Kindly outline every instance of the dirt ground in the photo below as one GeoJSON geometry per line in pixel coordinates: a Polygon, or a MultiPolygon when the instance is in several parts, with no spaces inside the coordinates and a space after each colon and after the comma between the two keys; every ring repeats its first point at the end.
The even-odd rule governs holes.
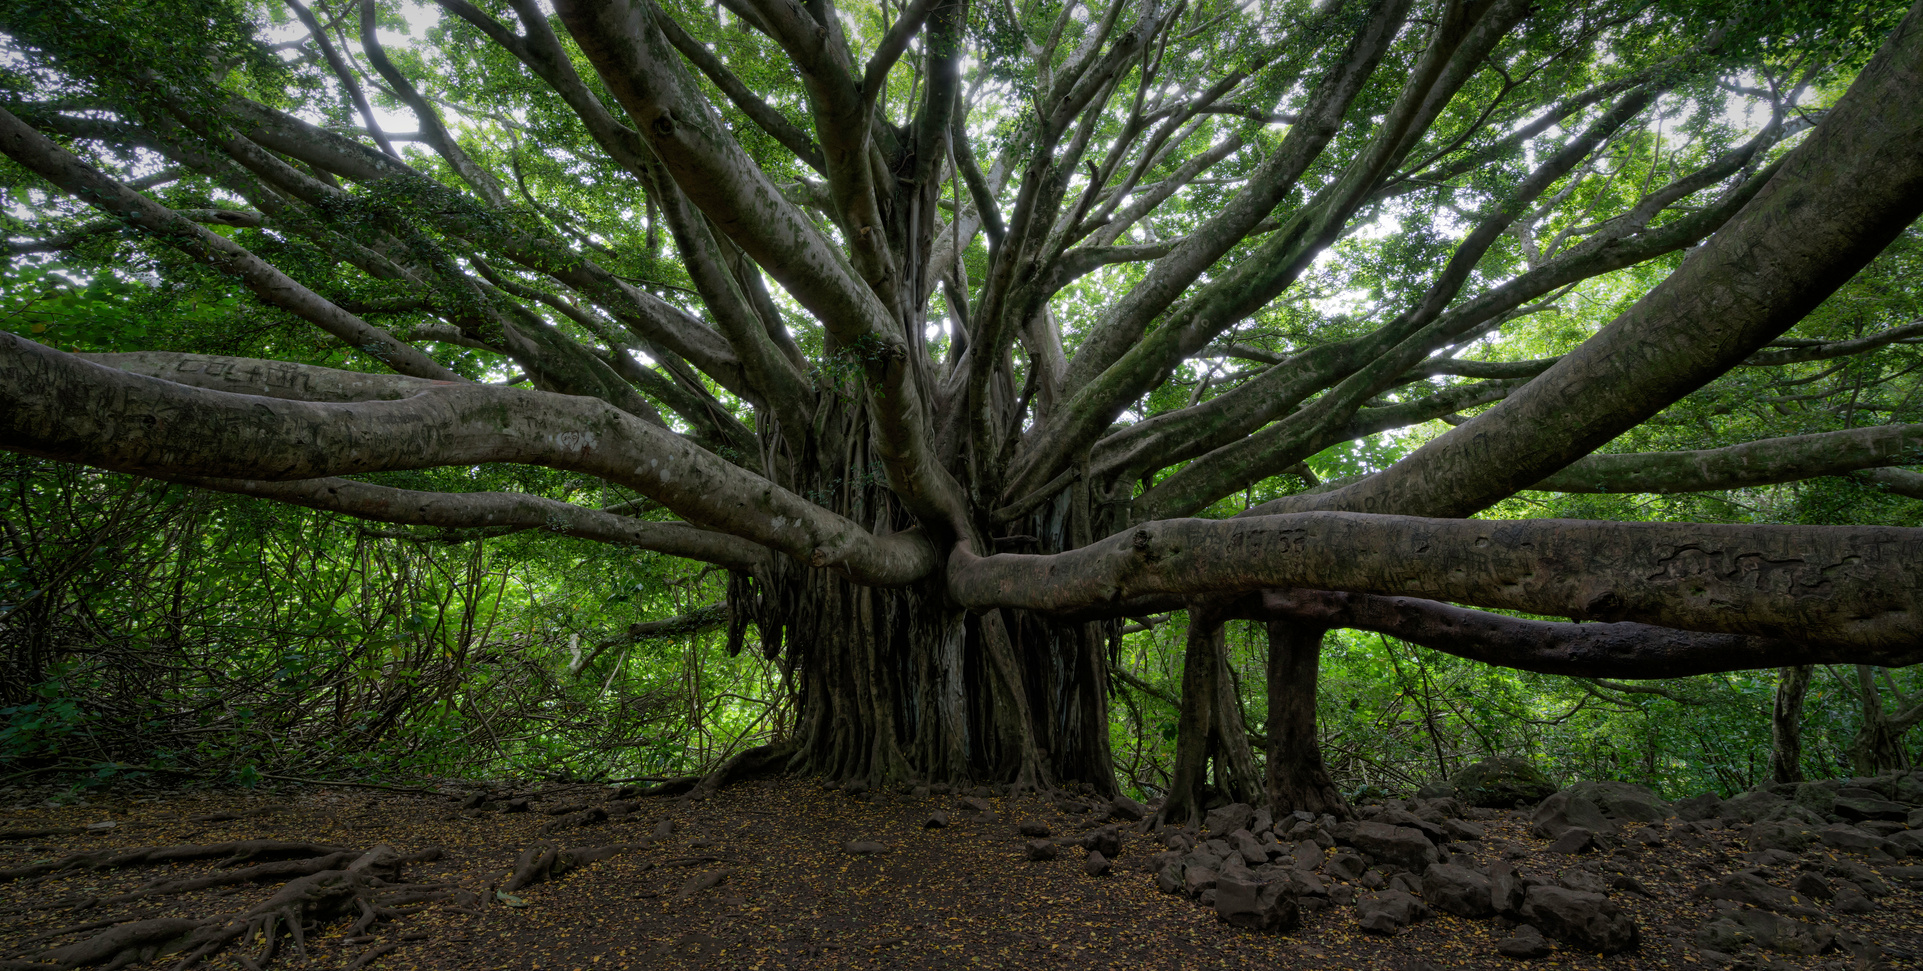
{"type": "MultiPolygon", "coordinates": [[[[966,808],[956,795],[849,794],[801,782],[757,782],[731,787],[702,802],[660,797],[613,802],[607,789],[583,787],[496,795],[532,795],[530,811],[501,799],[470,809],[448,796],[304,787],[278,792],[96,793],[80,804],[53,806],[40,794],[0,794],[0,971],[41,967],[21,960],[100,932],[113,918],[208,917],[240,912],[275,893],[272,881],[153,896],[125,904],[85,903],[171,878],[218,872],[219,860],[32,873],[22,870],[84,851],[264,839],[308,842],[360,852],[385,844],[401,854],[440,847],[440,859],[405,866],[406,881],[469,890],[474,896],[414,905],[351,939],[346,918],[315,927],[305,936],[306,960],[284,947],[274,967],[483,969],[760,968],[1312,968],[1409,969],[1502,967],[1648,969],[1707,968],[1692,941],[1714,908],[1694,890],[1720,874],[1747,867],[1733,838],[1694,849],[1670,846],[1617,859],[1651,894],[1611,893],[1642,925],[1642,944],[1636,952],[1606,958],[1563,950],[1527,963],[1498,956],[1499,924],[1438,914],[1391,938],[1361,933],[1351,907],[1311,914],[1298,932],[1274,935],[1235,929],[1186,898],[1157,892],[1146,858],[1162,849],[1157,837],[1124,826],[1124,849],[1109,876],[1088,876],[1079,850],[1045,862],[1024,861],[1017,823],[1035,819],[1068,836],[1094,821],[1070,800],[989,797],[987,813],[966,808]],[[545,845],[630,847],[505,896],[500,892],[522,850],[545,845]],[[850,841],[879,842],[887,851],[863,856],[846,851],[850,841]],[[946,828],[923,827],[937,809],[950,817],[946,828]],[[571,815],[545,812],[587,804],[571,815]]],[[[1882,947],[1880,958],[1840,949],[1815,957],[1742,956],[1737,966],[1814,969],[1923,967],[1923,892],[1898,885],[1873,914],[1822,918],[1882,947]]],[[[1520,870],[1552,873],[1575,862],[1527,835],[1527,814],[1483,812],[1488,836],[1467,855],[1484,864],[1508,851],[1520,870]]],[[[241,969],[259,938],[216,951],[202,966],[241,969]]],[[[1771,882],[1784,886],[1797,867],[1760,869],[1771,882]]]]}

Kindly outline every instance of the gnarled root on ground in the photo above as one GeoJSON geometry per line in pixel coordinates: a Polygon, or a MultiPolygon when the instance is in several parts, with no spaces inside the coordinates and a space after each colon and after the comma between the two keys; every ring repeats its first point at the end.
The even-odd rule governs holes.
{"type": "MultiPolygon", "coordinates": [[[[184,971],[236,942],[260,942],[253,954],[234,955],[240,964],[256,970],[268,966],[289,940],[298,957],[307,958],[307,938],[322,924],[352,918],[346,937],[360,936],[380,921],[401,917],[435,901],[476,908],[480,901],[472,892],[447,886],[405,883],[400,876],[404,865],[439,858],[439,849],[404,855],[383,844],[362,853],[317,845],[251,841],[207,847],[163,847],[113,853],[78,854],[45,866],[41,873],[76,867],[99,868],[226,857],[232,862],[274,855],[308,855],[309,859],[257,865],[230,873],[152,882],[130,893],[78,902],[87,905],[117,903],[235,883],[289,880],[267,900],[235,914],[199,920],[175,917],[94,921],[53,931],[34,939],[45,940],[92,930],[100,931],[82,940],[39,952],[0,960],[0,971],[62,971],[91,966],[118,968],[137,962],[178,955],[174,971],[184,971]]],[[[378,955],[370,952],[358,958],[355,967],[378,955]]],[[[383,954],[396,943],[374,949],[383,954]]]]}

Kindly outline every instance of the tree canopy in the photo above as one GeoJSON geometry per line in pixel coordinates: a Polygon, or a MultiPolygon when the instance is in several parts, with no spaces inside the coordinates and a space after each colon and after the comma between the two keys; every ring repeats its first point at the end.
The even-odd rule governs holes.
{"type": "MultiPolygon", "coordinates": [[[[1219,789],[1260,791],[1239,703],[1225,704],[1223,622],[1269,622],[1269,744],[1292,710],[1310,715],[1324,629],[1367,629],[1502,667],[1599,678],[1645,678],[1818,663],[1900,666],[1923,658],[1923,533],[1915,528],[1923,459],[1917,216],[1923,213],[1923,8],[1890,3],[1179,0],[846,2],[589,0],[399,3],[211,0],[11,0],[0,7],[0,144],[10,198],[0,381],[0,448],[459,537],[546,533],[715,564],[729,577],[722,603],[683,605],[792,675],[800,711],[788,737],[730,763],[862,778],[1082,779],[1112,790],[1108,691],[1126,624],[1188,610],[1174,811],[1215,763],[1219,789]]],[[[1271,747],[1269,795],[1313,803],[1281,774],[1301,759],[1271,747]]]]}

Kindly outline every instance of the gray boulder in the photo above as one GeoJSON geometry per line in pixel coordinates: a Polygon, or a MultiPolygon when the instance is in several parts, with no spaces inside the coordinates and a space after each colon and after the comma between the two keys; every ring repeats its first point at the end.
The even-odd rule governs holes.
{"type": "Polygon", "coordinates": [[[1850,821],[1883,820],[1905,821],[1909,813],[1909,807],[1883,797],[1872,790],[1862,789],[1842,789],[1835,798],[1832,811],[1838,816],[1850,821]]]}
{"type": "Polygon", "coordinates": [[[1725,820],[1736,819],[1750,823],[1756,822],[1777,808],[1787,804],[1788,800],[1766,791],[1759,790],[1739,794],[1723,801],[1721,815],[1725,820]]]}
{"type": "Polygon", "coordinates": [[[1421,890],[1425,902],[1440,911],[1470,918],[1482,918],[1490,916],[1495,912],[1490,878],[1465,867],[1447,864],[1435,864],[1426,868],[1422,876],[1421,890]]]}
{"type": "Polygon", "coordinates": [[[1217,870],[1199,866],[1186,866],[1183,872],[1183,889],[1190,897],[1196,897],[1205,891],[1215,889],[1220,881],[1217,870]]]}
{"type": "Polygon", "coordinates": [[[1793,891],[1771,885],[1754,872],[1742,871],[1726,875],[1697,889],[1697,895],[1714,900],[1722,900],[1797,916],[1820,916],[1820,912],[1809,905],[1808,898],[1793,891]]]}
{"type": "Polygon", "coordinates": [[[1109,803],[1109,814],[1111,818],[1132,822],[1137,822],[1145,818],[1148,811],[1145,805],[1125,795],[1118,795],[1109,803]]]}
{"type": "Polygon", "coordinates": [[[1356,853],[1335,853],[1326,860],[1325,872],[1338,879],[1353,883],[1360,881],[1363,875],[1368,869],[1368,862],[1356,853]]]}
{"type": "Polygon", "coordinates": [[[1525,923],[1517,926],[1511,936],[1498,942],[1497,951],[1504,956],[1524,960],[1545,956],[1551,951],[1552,945],[1533,925],[1525,923]]]}
{"type": "Polygon", "coordinates": [[[1241,856],[1249,866],[1260,866],[1268,862],[1267,852],[1264,846],[1254,838],[1250,831],[1244,829],[1232,832],[1229,836],[1228,841],[1232,849],[1241,856]]]}
{"type": "Polygon", "coordinates": [[[1673,808],[1678,818],[1691,822],[1720,817],[1722,815],[1723,801],[1720,797],[1712,793],[1704,793],[1675,802],[1673,808]]]}
{"type": "Polygon", "coordinates": [[[1086,874],[1093,877],[1105,876],[1110,872],[1111,864],[1108,858],[1098,850],[1090,850],[1086,856],[1083,868],[1086,874]]]}
{"type": "Polygon", "coordinates": [[[1300,925],[1300,910],[1290,884],[1280,881],[1264,884],[1234,880],[1225,880],[1217,884],[1214,905],[1218,919],[1237,927],[1272,932],[1288,932],[1300,925]]]}
{"type": "Polygon", "coordinates": [[[1028,840],[1024,845],[1024,856],[1027,861],[1035,862],[1054,860],[1059,854],[1059,847],[1054,843],[1045,839],[1028,840]]]}
{"type": "Polygon", "coordinates": [[[1538,769],[1527,761],[1519,758],[1502,757],[1477,762],[1463,768],[1449,778],[1449,784],[1460,799],[1474,806],[1507,809],[1542,801],[1556,791],[1556,786],[1538,769]]]}
{"type": "Polygon", "coordinates": [[[1439,861],[1439,855],[1434,845],[1421,830],[1371,821],[1358,823],[1352,839],[1356,847],[1379,861],[1390,863],[1402,868],[1418,872],[1439,861]]]}
{"type": "Polygon", "coordinates": [[[1475,842],[1484,839],[1486,835],[1486,829],[1478,824],[1455,818],[1448,818],[1442,823],[1442,827],[1450,839],[1458,841],[1475,842]]]}
{"type": "Polygon", "coordinates": [[[1570,890],[1554,886],[1541,885],[1528,888],[1521,915],[1548,936],[1598,954],[1615,954],[1638,947],[1639,930],[1634,920],[1614,902],[1599,894],[1570,890]]]}
{"type": "Polygon", "coordinates": [[[1418,899],[1404,891],[1390,890],[1361,896],[1356,903],[1358,923],[1363,931],[1379,934],[1394,934],[1428,915],[1428,908],[1418,899]]]}
{"type": "Polygon", "coordinates": [[[1290,851],[1290,861],[1295,869],[1306,871],[1313,871],[1319,868],[1326,858],[1326,851],[1318,844],[1310,840],[1304,840],[1295,844],[1290,851]]]}
{"type": "Polygon", "coordinates": [[[1255,811],[1253,807],[1245,803],[1234,803],[1208,812],[1204,822],[1205,829],[1210,833],[1219,837],[1240,829],[1247,829],[1253,818],[1255,811]]]}
{"type": "Polygon", "coordinates": [[[1903,855],[1903,849],[1890,841],[1853,826],[1839,824],[1824,827],[1815,834],[1823,845],[1836,849],[1859,852],[1871,850],[1881,850],[1893,856],[1903,855]]]}
{"type": "Polygon", "coordinates": [[[1531,833],[1541,838],[1554,839],[1569,829],[1579,827],[1597,833],[1617,833],[1623,821],[1658,822],[1673,816],[1672,808],[1646,787],[1614,781],[1585,781],[1576,784],[1543,800],[1532,815],[1531,833]]]}
{"type": "Polygon", "coordinates": [[[1490,865],[1489,872],[1491,891],[1491,902],[1494,910],[1499,913],[1512,916],[1519,913],[1526,896],[1527,885],[1518,871],[1508,863],[1498,862],[1490,865]]]}
{"type": "Polygon", "coordinates": [[[1836,929],[1828,925],[1812,924],[1763,910],[1727,906],[1719,909],[1719,915],[1704,926],[1698,933],[1698,945],[1718,950],[1733,951],[1750,942],[1762,949],[1790,955],[1811,956],[1823,953],[1835,945],[1836,929]]]}

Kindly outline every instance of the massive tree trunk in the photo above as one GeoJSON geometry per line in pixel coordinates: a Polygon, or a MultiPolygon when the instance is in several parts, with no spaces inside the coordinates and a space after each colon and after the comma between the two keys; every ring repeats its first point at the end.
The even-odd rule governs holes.
{"type": "Polygon", "coordinates": [[[1801,763],[1802,750],[1801,723],[1804,703],[1814,668],[1809,664],[1779,668],[1778,683],[1772,708],[1771,729],[1772,745],[1771,758],[1772,780],[1782,784],[1803,782],[1801,763]]]}

